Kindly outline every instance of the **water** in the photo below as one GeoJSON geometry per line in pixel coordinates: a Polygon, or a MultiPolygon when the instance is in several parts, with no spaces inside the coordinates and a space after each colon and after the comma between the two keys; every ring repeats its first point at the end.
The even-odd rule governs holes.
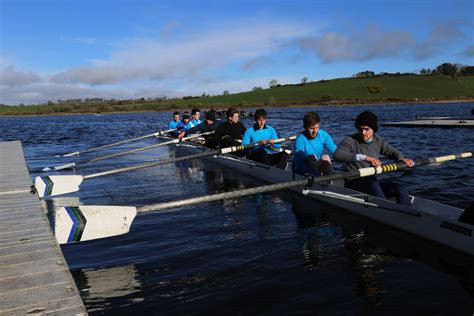
{"type": "MultiPolygon", "coordinates": [[[[85,304],[90,314],[129,314],[143,312],[158,314],[316,314],[354,315],[367,314],[471,314],[474,310],[474,263],[472,258],[396,230],[324,205],[309,205],[289,192],[278,192],[178,208],[172,213],[148,213],[137,216],[128,235],[64,246],[63,251],[85,304]]],[[[123,205],[138,206],[261,185],[262,181],[198,160],[87,180],[82,183],[80,191],[44,202],[49,210],[62,205],[123,205]]],[[[0,141],[21,139],[32,176],[42,174],[41,168],[67,163],[75,158],[54,158],[55,155],[98,146],[155,132],[170,120],[172,113],[135,113],[131,114],[0,118],[0,141]]],[[[377,113],[380,121],[405,120],[420,116],[468,116],[474,104],[398,105],[269,109],[269,123],[285,137],[301,131],[303,114],[313,109],[321,115],[323,129],[329,132],[337,143],[354,131],[354,118],[362,110],[369,109],[377,113]]],[[[421,197],[464,208],[474,201],[474,158],[439,165],[422,167],[408,174],[391,175],[409,186],[411,192],[421,197]]],[[[382,127],[379,132],[409,158],[423,158],[474,150],[474,129],[404,128],[382,127]]],[[[51,172],[58,174],[89,174],[155,159],[173,157],[172,147],[165,147],[84,165],[74,171],[51,172]]],[[[157,143],[153,138],[85,155],[80,160],[157,143]]],[[[253,122],[245,118],[244,122],[248,128],[253,122]]]]}

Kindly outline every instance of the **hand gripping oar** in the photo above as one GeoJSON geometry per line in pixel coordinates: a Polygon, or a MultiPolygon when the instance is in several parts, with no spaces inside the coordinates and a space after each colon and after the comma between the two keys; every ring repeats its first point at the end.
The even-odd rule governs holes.
{"type": "MultiPolygon", "coordinates": [[[[261,145],[257,143],[258,144],[250,144],[243,146],[235,146],[219,149],[221,150],[209,150],[201,153],[177,158],[160,160],[153,162],[111,170],[84,176],[78,175],[37,176],[35,180],[35,186],[40,198],[75,192],[79,190],[79,186],[83,180],[103,176],[129,171],[132,171],[181,161],[215,155],[235,152],[261,145]]],[[[282,138],[274,140],[275,143],[292,140],[296,139],[296,136],[291,136],[286,138],[282,138]]]]}
{"type": "MultiPolygon", "coordinates": [[[[221,200],[255,194],[293,188],[298,187],[309,186],[313,183],[327,182],[337,180],[369,176],[384,173],[408,169],[412,169],[402,162],[379,166],[377,167],[371,167],[324,176],[280,183],[215,194],[211,195],[192,198],[175,201],[144,206],[138,208],[129,206],[77,206],[63,207],[56,210],[55,223],[55,234],[59,243],[70,243],[114,236],[128,233],[135,217],[139,213],[153,211],[160,211],[171,208],[221,200]]],[[[438,157],[416,161],[415,166],[420,166],[435,163],[439,163],[455,159],[472,157],[472,153],[468,152],[460,154],[438,157]]],[[[177,211],[172,209],[170,212],[177,211]]]]}
{"type": "Polygon", "coordinates": [[[123,144],[130,142],[139,140],[151,137],[163,135],[164,134],[175,130],[177,129],[168,129],[170,130],[161,131],[131,139],[121,141],[109,144],[97,147],[88,149],[86,150],[73,152],[61,155],[60,156],[66,157],[78,155],[89,152],[95,151],[106,148],[123,144]]]}
{"type": "MultiPolygon", "coordinates": [[[[214,133],[215,132],[204,132],[206,133],[197,134],[182,138],[182,140],[178,139],[175,139],[157,144],[151,145],[117,153],[86,160],[75,163],[70,163],[58,166],[53,167],[54,170],[61,170],[74,168],[78,166],[93,162],[116,157],[133,153],[141,151],[159,147],[172,144],[176,144],[182,141],[189,140],[214,133]]],[[[47,167],[42,170],[47,171],[51,169],[47,167]]]]}

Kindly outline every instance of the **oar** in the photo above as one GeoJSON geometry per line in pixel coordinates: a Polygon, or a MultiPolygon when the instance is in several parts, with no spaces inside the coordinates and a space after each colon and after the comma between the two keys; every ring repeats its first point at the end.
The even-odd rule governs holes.
{"type": "MultiPolygon", "coordinates": [[[[157,144],[151,145],[130,150],[113,154],[98,157],[82,161],[76,163],[74,162],[58,166],[53,167],[54,170],[61,170],[74,168],[78,166],[93,162],[125,155],[141,151],[159,147],[167,145],[179,143],[181,141],[189,140],[200,137],[204,135],[212,134],[214,132],[207,132],[205,133],[192,135],[187,137],[182,138],[182,140],[178,139],[175,139],[157,144]]],[[[51,170],[51,168],[47,167],[42,170],[45,171],[51,170]]]]}
{"type": "MultiPolygon", "coordinates": [[[[59,243],[63,244],[109,237],[128,233],[135,217],[139,213],[162,210],[201,203],[205,202],[209,202],[255,194],[293,188],[301,186],[310,186],[314,183],[327,182],[337,180],[369,176],[384,173],[407,169],[411,169],[404,162],[386,164],[379,167],[371,167],[324,176],[280,183],[233,191],[163,203],[159,203],[140,207],[122,206],[76,206],[64,207],[57,209],[55,219],[55,234],[59,243]]],[[[471,157],[473,153],[467,152],[456,155],[452,155],[420,160],[416,161],[415,166],[420,166],[435,163],[439,163],[451,160],[471,157]]]]}
{"type": "Polygon", "coordinates": [[[123,144],[130,142],[147,138],[157,136],[176,130],[177,129],[168,129],[170,130],[161,131],[131,139],[121,141],[109,144],[97,147],[88,149],[86,150],[73,152],[61,155],[60,156],[66,157],[79,155],[85,153],[95,151],[106,148],[123,144]]]}
{"type": "MultiPolygon", "coordinates": [[[[260,145],[258,144],[250,144],[243,146],[235,146],[219,149],[221,150],[210,150],[200,153],[177,158],[160,160],[153,162],[116,169],[88,175],[68,175],[38,176],[35,180],[35,186],[40,198],[75,192],[79,190],[79,186],[83,180],[108,175],[151,167],[192,159],[221,154],[231,153],[258,146],[260,145]]],[[[291,136],[286,138],[282,138],[274,140],[275,143],[292,140],[296,139],[296,136],[291,136]]]]}

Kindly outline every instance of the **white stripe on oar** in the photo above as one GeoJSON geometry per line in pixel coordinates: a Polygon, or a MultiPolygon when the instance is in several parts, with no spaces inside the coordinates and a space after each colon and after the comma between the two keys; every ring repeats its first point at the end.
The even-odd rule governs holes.
{"type": "MultiPolygon", "coordinates": [[[[86,160],[75,163],[70,163],[58,166],[53,167],[54,170],[59,170],[70,169],[82,165],[93,162],[125,155],[141,151],[155,148],[167,145],[179,143],[182,140],[178,139],[175,139],[168,141],[157,144],[151,145],[117,153],[86,160]]],[[[207,133],[198,134],[189,136],[182,139],[184,141],[193,139],[204,135],[208,135],[214,132],[205,132],[207,133]]],[[[47,171],[51,169],[47,167],[42,170],[47,171]]]]}
{"type": "MultiPolygon", "coordinates": [[[[58,242],[62,244],[109,237],[128,233],[136,215],[141,212],[158,211],[201,203],[233,198],[291,188],[302,186],[311,186],[312,183],[317,183],[352,178],[363,177],[406,169],[411,169],[404,163],[400,162],[384,165],[376,168],[372,167],[314,178],[310,178],[262,186],[227,192],[181,200],[144,206],[138,208],[129,206],[82,206],[64,207],[57,210],[55,219],[55,234],[58,242]]],[[[452,155],[422,160],[418,160],[415,165],[420,166],[438,162],[470,157],[473,153],[464,153],[457,155],[452,155]]],[[[172,209],[170,212],[177,211],[172,209]]]]}
{"type": "Polygon", "coordinates": [[[99,150],[119,145],[134,141],[143,139],[155,136],[159,136],[165,133],[167,133],[175,130],[177,129],[168,129],[170,130],[161,131],[146,135],[130,139],[117,142],[97,147],[88,149],[86,150],[73,152],[61,155],[61,156],[66,157],[78,155],[85,153],[99,150]]]}
{"type": "MultiPolygon", "coordinates": [[[[93,174],[83,176],[79,175],[63,175],[41,176],[35,178],[35,185],[40,198],[79,191],[79,186],[83,180],[103,176],[119,173],[147,168],[186,160],[200,158],[208,156],[235,152],[254,147],[259,146],[258,142],[257,144],[250,144],[243,146],[237,146],[229,147],[218,150],[212,150],[192,155],[176,158],[160,160],[153,162],[111,170],[93,174]]],[[[292,140],[296,139],[296,136],[289,136],[291,137],[282,138],[274,140],[275,143],[292,140]]],[[[172,142],[177,143],[177,139],[172,142]]]]}

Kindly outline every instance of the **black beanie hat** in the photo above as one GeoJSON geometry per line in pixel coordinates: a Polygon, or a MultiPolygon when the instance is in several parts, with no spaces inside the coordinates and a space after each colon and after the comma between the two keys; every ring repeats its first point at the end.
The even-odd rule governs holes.
{"type": "Polygon", "coordinates": [[[206,120],[210,120],[215,121],[216,116],[214,111],[209,111],[205,113],[205,116],[206,120]]]}
{"type": "Polygon", "coordinates": [[[374,132],[378,132],[377,116],[373,113],[369,111],[364,111],[358,115],[355,121],[355,127],[357,128],[360,126],[369,126],[374,132]]]}

